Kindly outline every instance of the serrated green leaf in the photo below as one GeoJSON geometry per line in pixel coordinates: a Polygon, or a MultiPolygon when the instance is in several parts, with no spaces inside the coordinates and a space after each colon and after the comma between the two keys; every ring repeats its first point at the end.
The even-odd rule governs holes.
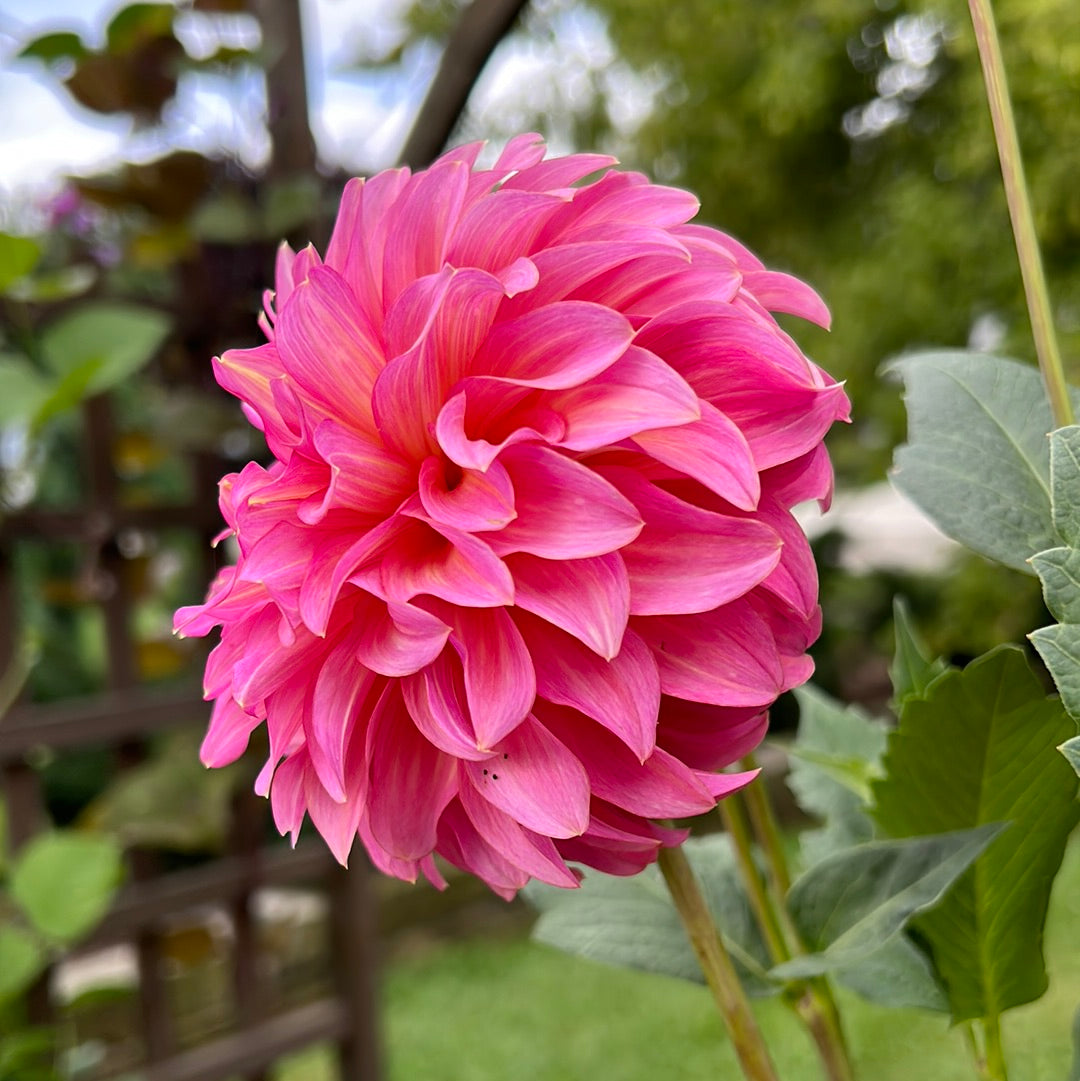
{"type": "Polygon", "coordinates": [[[42,946],[30,932],[10,923],[2,923],[0,927],[0,1003],[25,991],[46,965],[46,955],[42,946]]]}
{"type": "Polygon", "coordinates": [[[1032,565],[1042,582],[1044,597],[1048,608],[1060,623],[1080,623],[1080,549],[1060,547],[1042,552],[1031,558],[1032,565]]]}
{"type": "Polygon", "coordinates": [[[926,648],[913,627],[907,605],[901,597],[896,596],[893,606],[895,644],[893,660],[889,669],[893,690],[893,708],[898,709],[907,698],[922,695],[930,683],[947,668],[943,659],[931,659],[926,648]]]}
{"type": "MultiPolygon", "coordinates": [[[[607,963],[702,982],[702,974],[689,940],[659,873],[652,866],[632,879],[588,872],[579,891],[567,891],[532,883],[525,891],[526,899],[542,912],[532,934],[536,940],[572,954],[607,963]]],[[[726,837],[716,836],[686,842],[684,847],[747,992],[758,996],[776,993],[780,988],[766,979],[767,952],[742,889],[726,837]]]]}
{"type": "MultiPolygon", "coordinates": [[[[1014,360],[962,351],[923,352],[898,359],[890,367],[903,376],[908,417],[908,442],[896,450],[892,480],[895,486],[922,509],[942,531],[978,553],[1030,574],[1030,556],[1057,545],[1050,505],[1048,434],[1054,426],[1037,369],[1014,360]]],[[[1074,405],[1080,409],[1080,393],[1071,392],[1074,405]]]]}
{"type": "Polygon", "coordinates": [[[110,837],[59,830],[38,835],[21,850],[14,861],[10,877],[10,892],[33,926],[45,935],[62,943],[73,942],[91,930],[107,911],[121,876],[121,851],[110,837]]]}
{"type": "Polygon", "coordinates": [[[802,831],[800,844],[806,863],[811,864],[835,851],[869,840],[872,834],[872,825],[865,813],[864,793],[885,748],[886,730],[883,723],[871,718],[857,707],[845,707],[811,684],[794,691],[800,710],[798,734],[790,749],[790,768],[788,784],[800,808],[823,822],[823,830],[802,831]]]}
{"type": "Polygon", "coordinates": [[[1050,672],[1066,710],[1074,717],[1080,717],[1080,623],[1062,623],[1034,631],[1028,637],[1050,672]]]}
{"type": "Polygon", "coordinates": [[[127,378],[153,357],[169,332],[170,321],[164,314],[141,306],[109,302],[87,302],[49,325],[42,334],[40,343],[43,360],[54,373],[61,377],[72,371],[96,363],[96,369],[87,386],[87,393],[97,393],[106,390],[127,378]]]}
{"type": "Polygon", "coordinates": [[[1076,800],[1077,777],[1054,748],[1076,731],[1057,698],[1048,698],[1020,648],[1003,646],[977,659],[962,671],[952,670],[935,680],[923,698],[909,699],[902,709],[899,727],[891,734],[884,762],[885,776],[874,784],[874,816],[886,833],[896,837],[924,836],[1007,821],[1013,825],[961,878],[940,905],[915,921],[914,926],[927,945],[949,996],[954,1021],[991,1016],[1039,997],[1047,987],[1041,941],[1051,883],[1062,858],[1065,842],[1080,813],[1076,800]]]}
{"type": "Polygon", "coordinates": [[[10,286],[30,273],[36,265],[41,255],[40,245],[34,240],[28,237],[0,233],[0,293],[7,292],[10,286]]]}
{"type": "Polygon", "coordinates": [[[1080,426],[1070,425],[1050,433],[1050,467],[1052,512],[1054,526],[1059,536],[1070,548],[1080,548],[1080,503],[1075,496],[1080,490],[1080,426]]]}
{"type": "Polygon", "coordinates": [[[1057,748],[1072,766],[1079,776],[1080,774],[1080,735],[1066,741],[1057,748]]]}
{"type": "Polygon", "coordinates": [[[851,965],[844,966],[831,974],[838,983],[854,991],[869,1002],[892,1008],[918,1008],[948,1013],[948,1002],[944,991],[936,977],[930,960],[911,940],[905,932],[888,940],[882,947],[851,965]]]}
{"type": "Polygon", "coordinates": [[[837,853],[810,868],[793,885],[785,903],[809,953],[773,968],[772,975],[778,979],[789,980],[818,976],[866,958],[900,933],[911,917],[937,905],[951,886],[1004,828],[996,824],[975,829],[907,840],[871,842],[837,853]]]}

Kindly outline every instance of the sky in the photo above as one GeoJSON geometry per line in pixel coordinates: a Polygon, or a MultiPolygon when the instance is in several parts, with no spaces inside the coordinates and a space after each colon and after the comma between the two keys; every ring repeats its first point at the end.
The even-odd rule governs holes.
{"type": "MultiPolygon", "coordinates": [[[[178,94],[167,108],[163,133],[134,133],[123,118],[103,117],[78,106],[42,62],[16,58],[22,43],[52,29],[76,30],[92,45],[101,44],[108,19],[126,0],[0,0],[0,202],[55,185],[62,174],[95,172],[123,159],[143,160],[159,155],[168,146],[188,146],[205,151],[225,145],[255,168],[268,152],[262,125],[263,91],[260,78],[230,80],[205,74],[185,76],[178,94]]],[[[312,128],[323,160],[362,173],[392,165],[439,62],[437,50],[422,45],[411,50],[397,69],[361,72],[354,65],[358,56],[390,50],[402,37],[401,14],[409,0],[301,0],[312,128]]],[[[535,113],[564,116],[591,103],[596,79],[613,81],[622,113],[613,117],[617,127],[631,128],[647,110],[656,88],[614,62],[614,51],[600,18],[573,0],[541,0],[534,6],[548,18],[553,32],[546,41],[516,36],[500,45],[469,102],[479,125],[512,129],[535,113]]],[[[199,16],[180,17],[175,30],[190,52],[208,46],[199,33],[199,16]]],[[[244,15],[224,25],[237,44],[253,44],[253,21],[244,15]]]]}

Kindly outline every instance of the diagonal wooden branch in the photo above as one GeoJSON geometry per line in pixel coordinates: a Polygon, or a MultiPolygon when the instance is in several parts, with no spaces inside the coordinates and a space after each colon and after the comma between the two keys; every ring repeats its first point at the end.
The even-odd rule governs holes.
{"type": "Polygon", "coordinates": [[[529,0],[474,0],[463,12],[448,41],[437,72],[417,116],[400,156],[400,162],[413,168],[425,167],[442,151],[464,109],[470,93],[493,51],[513,26],[529,0]]]}

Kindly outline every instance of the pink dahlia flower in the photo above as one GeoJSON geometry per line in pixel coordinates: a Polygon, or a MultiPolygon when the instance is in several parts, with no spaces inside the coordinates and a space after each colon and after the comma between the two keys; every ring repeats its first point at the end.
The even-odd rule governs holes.
{"type": "Polygon", "coordinates": [[[451,151],[426,171],[393,170],[347,184],[326,256],[282,247],[261,324],[268,342],[215,360],[218,382],[238,398],[275,459],[267,469],[255,462],[222,480],[220,504],[240,557],[213,582],[206,604],[177,612],[176,630],[192,636],[223,628],[206,668],[206,698],[216,699],[201,758],[214,767],[238,758],[256,726],[267,725],[271,755],[257,781],[281,831],[296,835],[306,813],[343,863],[358,835],[374,864],[394,876],[442,882],[433,853],[477,875],[507,898],[531,878],[566,887],[577,885],[568,860],[617,874],[634,874],[685,834],[656,821],[700,814],[752,776],[719,772],[761,741],[772,701],[812,672],[806,649],[820,631],[815,564],[790,507],[831,493],[831,468],[821,440],[849,408],[843,389],[808,360],[768,312],[785,311],[826,325],[829,313],[810,287],[764,266],[729,236],[689,221],[699,208],[694,196],[612,168],[613,158],[583,154],[545,161],[541,138],[515,137],[491,170],[474,170],[478,144],[451,151]]]}

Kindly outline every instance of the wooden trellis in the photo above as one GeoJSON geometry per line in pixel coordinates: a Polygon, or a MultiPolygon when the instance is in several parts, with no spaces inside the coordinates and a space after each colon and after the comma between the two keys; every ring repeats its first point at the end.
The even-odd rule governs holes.
{"type": "MultiPolygon", "coordinates": [[[[219,1081],[224,1078],[264,1079],[275,1060],[320,1040],[336,1045],[342,1081],[375,1081],[379,1073],[374,994],[373,913],[366,886],[367,868],[359,858],[348,871],[339,868],[319,842],[296,849],[266,844],[266,803],[246,791],[234,800],[225,855],[192,868],[165,872],[153,852],[133,849],[127,853],[129,876],[104,921],[79,949],[83,952],[118,943],[131,944],[137,956],[139,1017],[145,1060],[139,1074],[148,1081],[219,1081]],[[315,883],[328,893],[331,917],[332,994],[276,1014],[264,995],[252,899],[261,887],[315,883]],[[208,903],[227,913],[231,927],[232,1025],[227,1034],[193,1046],[180,1046],[167,999],[162,931],[167,922],[208,903]]],[[[96,397],[83,406],[85,491],[81,506],[61,511],[26,509],[0,520],[0,671],[13,654],[18,618],[12,554],[15,543],[76,543],[100,585],[92,602],[100,606],[105,638],[106,688],[94,698],[41,705],[19,703],[0,724],[0,780],[6,805],[10,846],[16,850],[47,825],[42,784],[32,763],[43,747],[57,753],[90,746],[110,747],[118,773],[140,761],[147,741],[154,734],[207,719],[208,708],[196,686],[167,690],[139,684],[133,628],[134,594],[120,541],[125,531],[189,530],[198,536],[208,580],[214,566],[209,540],[221,524],[211,493],[222,465],[205,457],[194,462],[197,498],[188,505],[126,506],[111,459],[114,434],[107,397],[96,397]]],[[[53,1014],[48,975],[31,992],[29,1006],[33,1021],[47,1024],[53,1014]]]]}

